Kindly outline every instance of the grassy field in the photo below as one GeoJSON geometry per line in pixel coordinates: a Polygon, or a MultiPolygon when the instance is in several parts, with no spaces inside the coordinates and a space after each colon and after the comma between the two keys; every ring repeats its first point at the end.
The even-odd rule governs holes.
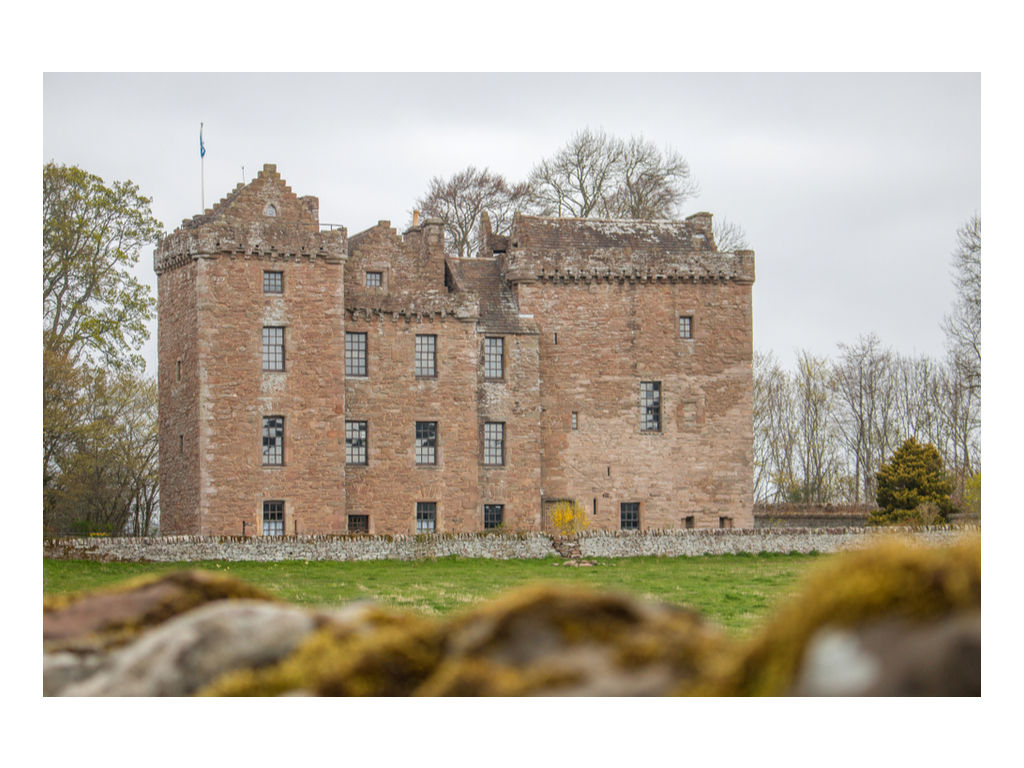
{"type": "Polygon", "coordinates": [[[795,592],[805,571],[828,556],[763,554],[665,558],[598,559],[593,567],[561,567],[559,559],[510,561],[452,558],[425,561],[314,562],[290,561],[271,563],[210,561],[190,563],[108,563],[44,560],[44,594],[57,594],[97,588],[138,576],[185,568],[200,568],[233,576],[292,603],[309,606],[335,606],[356,600],[372,600],[386,606],[438,617],[459,612],[515,587],[538,582],[547,582],[629,593],[646,599],[688,606],[733,633],[744,634],[756,627],[777,605],[795,592]]]}

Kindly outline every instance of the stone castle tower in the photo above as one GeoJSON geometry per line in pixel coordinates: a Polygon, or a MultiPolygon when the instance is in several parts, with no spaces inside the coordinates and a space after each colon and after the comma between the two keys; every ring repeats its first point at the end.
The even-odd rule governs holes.
{"type": "Polygon", "coordinates": [[[571,498],[586,506],[592,528],[752,527],[751,285],[754,279],[753,252],[718,253],[708,213],[682,221],[605,221],[517,216],[509,237],[493,235],[484,216],[484,248],[474,259],[446,257],[440,220],[417,221],[400,236],[387,221],[349,238],[345,229],[321,231],[316,197],[297,198],[269,164],[258,176],[161,241],[153,261],[159,280],[161,528],[164,533],[275,535],[334,533],[472,532],[500,525],[516,531],[547,528],[546,504],[571,498]]]}

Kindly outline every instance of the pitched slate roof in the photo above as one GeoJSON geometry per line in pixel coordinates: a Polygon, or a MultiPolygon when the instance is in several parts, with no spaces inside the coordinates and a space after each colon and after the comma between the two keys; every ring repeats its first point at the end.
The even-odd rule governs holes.
{"type": "Polygon", "coordinates": [[[532,318],[521,317],[510,287],[502,278],[498,261],[492,258],[461,259],[449,258],[447,262],[459,287],[476,294],[479,298],[479,315],[478,328],[483,332],[509,334],[538,334],[536,324],[532,318]]]}

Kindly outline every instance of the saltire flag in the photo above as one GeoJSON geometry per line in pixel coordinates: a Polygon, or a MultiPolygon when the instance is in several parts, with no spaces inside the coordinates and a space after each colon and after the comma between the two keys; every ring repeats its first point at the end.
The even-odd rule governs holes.
{"type": "Polygon", "coordinates": [[[201,123],[200,138],[200,152],[201,158],[205,158],[205,148],[203,143],[202,134],[202,125],[201,123]]]}

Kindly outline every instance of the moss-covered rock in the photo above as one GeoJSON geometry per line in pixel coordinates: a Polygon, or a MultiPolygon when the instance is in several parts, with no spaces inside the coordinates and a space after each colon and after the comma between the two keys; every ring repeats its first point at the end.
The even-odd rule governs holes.
{"type": "Polygon", "coordinates": [[[981,549],[980,538],[946,549],[925,549],[894,543],[834,557],[810,575],[799,596],[777,611],[756,637],[713,674],[677,688],[677,693],[688,695],[782,695],[792,690],[810,639],[822,631],[861,628],[875,623],[899,621],[920,626],[957,615],[981,610],[981,549]]]}
{"type": "Polygon", "coordinates": [[[140,577],[102,590],[43,597],[43,638],[45,651],[93,651],[117,647],[131,641],[143,631],[160,624],[175,616],[212,601],[239,598],[263,600],[273,600],[271,596],[234,578],[197,570],[140,577]]]}

